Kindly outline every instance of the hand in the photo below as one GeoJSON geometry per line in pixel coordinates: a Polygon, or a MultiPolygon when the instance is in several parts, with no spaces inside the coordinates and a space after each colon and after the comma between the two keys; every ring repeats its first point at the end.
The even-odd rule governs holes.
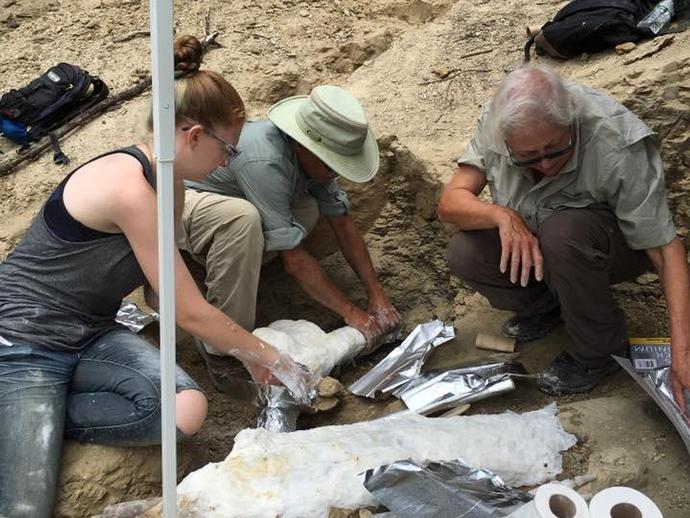
{"type": "Polygon", "coordinates": [[[367,313],[376,319],[383,331],[383,334],[388,335],[400,329],[402,325],[402,319],[399,313],[396,309],[384,295],[383,298],[376,300],[370,300],[367,310],[367,313]]]}
{"type": "Polygon", "coordinates": [[[509,208],[503,206],[503,216],[498,226],[502,249],[500,263],[500,271],[505,274],[510,263],[510,279],[513,284],[517,283],[519,278],[521,287],[526,287],[528,283],[532,266],[534,269],[535,278],[540,282],[543,278],[543,259],[537,239],[526,226],[520,214],[509,208]]]}
{"type": "Polygon", "coordinates": [[[385,333],[379,322],[374,316],[367,313],[354,306],[352,308],[345,318],[345,323],[361,332],[366,341],[365,347],[361,354],[368,354],[372,352],[381,345],[381,337],[385,333]]]}
{"type": "Polygon", "coordinates": [[[272,374],[289,390],[295,401],[309,406],[316,392],[315,389],[318,379],[304,366],[295,362],[292,358],[285,354],[280,353],[278,357],[269,368],[272,374]]]}
{"type": "Polygon", "coordinates": [[[250,374],[254,383],[258,384],[262,384],[281,385],[280,381],[272,374],[270,370],[257,364],[248,362],[242,362],[250,374]]]}
{"type": "Polygon", "coordinates": [[[686,418],[690,417],[687,412],[686,399],[684,393],[685,390],[690,390],[690,364],[687,357],[679,358],[674,357],[672,361],[671,370],[671,385],[674,397],[681,411],[686,418]]]}

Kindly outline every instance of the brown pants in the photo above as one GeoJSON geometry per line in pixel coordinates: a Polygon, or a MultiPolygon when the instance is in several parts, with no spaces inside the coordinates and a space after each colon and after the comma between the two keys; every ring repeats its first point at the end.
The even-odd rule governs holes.
{"type": "Polygon", "coordinates": [[[544,282],[535,281],[533,274],[526,288],[511,283],[508,273],[502,274],[499,269],[501,246],[497,230],[460,231],[451,238],[448,254],[449,270],[487,298],[494,308],[514,311],[522,317],[550,311],[560,305],[567,332],[572,341],[565,348],[575,359],[592,367],[602,365],[611,354],[626,355],[628,344],[624,315],[613,299],[610,285],[626,280],[632,280],[652,267],[645,251],[629,249],[619,228],[614,214],[606,210],[594,209],[569,209],[554,213],[542,225],[537,235],[544,260],[544,282]]]}

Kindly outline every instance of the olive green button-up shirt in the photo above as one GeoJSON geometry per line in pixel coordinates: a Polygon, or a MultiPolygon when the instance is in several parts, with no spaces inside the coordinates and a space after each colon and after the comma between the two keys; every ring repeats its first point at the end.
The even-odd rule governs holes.
{"type": "Polygon", "coordinates": [[[576,98],[578,115],[575,124],[575,144],[572,156],[558,174],[535,181],[531,169],[513,166],[504,142],[492,137],[488,122],[491,116],[490,104],[485,107],[479,117],[476,133],[458,163],[475,166],[485,174],[494,203],[509,207],[521,214],[529,228],[536,233],[543,222],[555,211],[572,208],[606,207],[614,212],[627,243],[633,249],[646,249],[666,245],[677,235],[667,203],[662,164],[653,133],[642,121],[614,99],[591,88],[570,82],[567,87],[576,98]]]}

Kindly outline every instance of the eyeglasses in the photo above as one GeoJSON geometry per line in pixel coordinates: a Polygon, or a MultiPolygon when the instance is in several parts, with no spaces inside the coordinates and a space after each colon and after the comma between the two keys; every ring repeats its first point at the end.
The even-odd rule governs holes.
{"type": "Polygon", "coordinates": [[[574,148],[573,133],[571,128],[569,134],[569,140],[567,145],[561,148],[552,150],[541,155],[533,158],[521,160],[516,159],[510,147],[505,143],[508,152],[513,165],[519,167],[530,167],[539,163],[543,160],[551,160],[562,156],[570,152],[574,148]]]}
{"type": "MultiPolygon", "coordinates": [[[[220,143],[221,143],[226,154],[228,159],[229,160],[237,156],[240,152],[237,147],[218,136],[211,130],[204,126],[194,121],[190,120],[189,119],[188,123],[195,125],[200,125],[205,132],[220,143]]],[[[190,129],[190,127],[182,127],[181,130],[186,131],[190,129]]]]}
{"type": "Polygon", "coordinates": [[[209,129],[204,127],[204,131],[205,131],[212,137],[221,143],[227,156],[229,160],[237,156],[240,152],[237,147],[221,138],[209,129]]]}

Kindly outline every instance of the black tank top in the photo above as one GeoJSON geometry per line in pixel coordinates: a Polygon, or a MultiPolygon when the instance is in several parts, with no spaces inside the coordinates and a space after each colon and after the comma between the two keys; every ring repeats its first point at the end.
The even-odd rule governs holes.
{"type": "MultiPolygon", "coordinates": [[[[96,337],[116,326],[114,319],[123,297],[144,283],[144,275],[124,234],[104,234],[95,239],[72,241],[59,235],[47,224],[45,204],[22,240],[0,266],[0,348],[3,343],[41,345],[56,351],[80,350],[96,337]]],[[[151,165],[142,151],[133,146],[105,154],[126,153],[140,161],[146,180],[155,188],[151,165]]],[[[82,225],[83,229],[96,232],[82,225]]]]}

